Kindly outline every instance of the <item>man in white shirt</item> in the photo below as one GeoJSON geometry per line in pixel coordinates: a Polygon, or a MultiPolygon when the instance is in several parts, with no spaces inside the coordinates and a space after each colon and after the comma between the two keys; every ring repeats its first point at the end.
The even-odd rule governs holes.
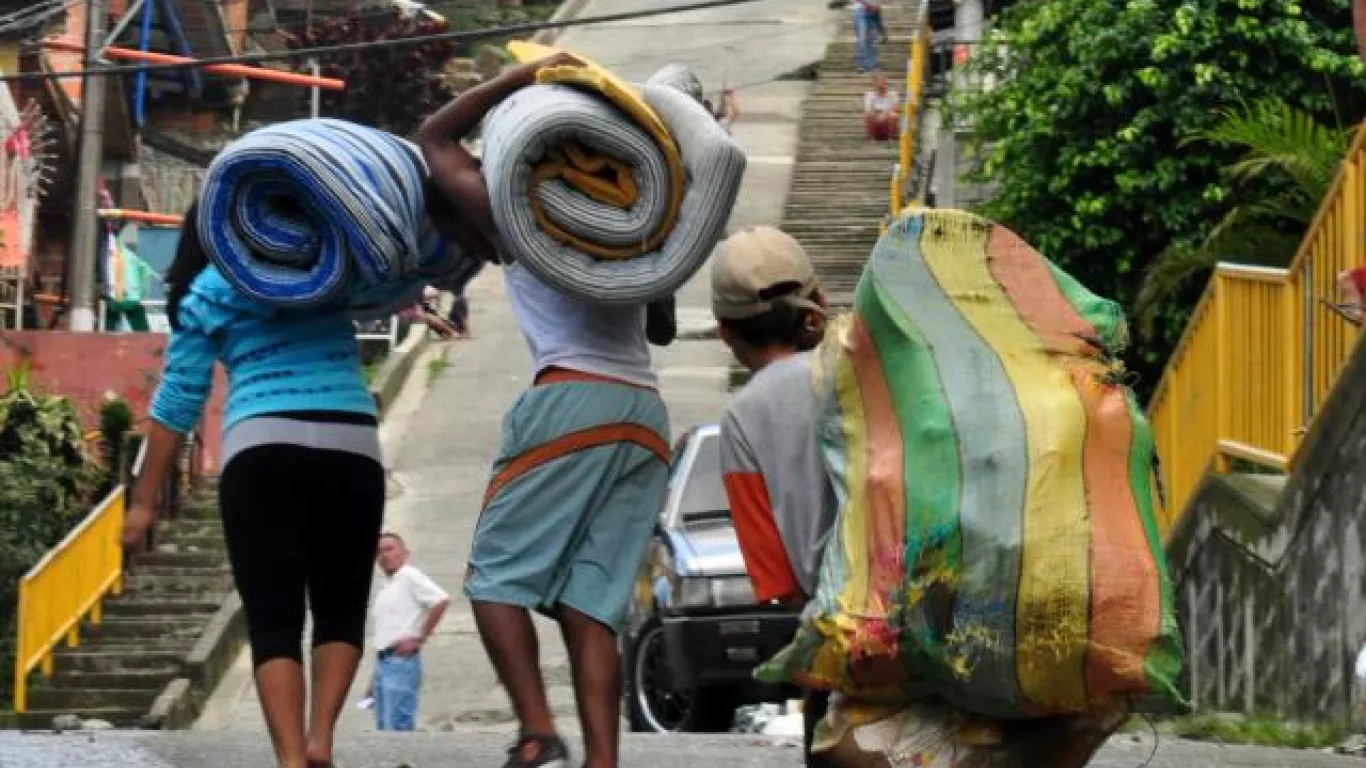
{"type": "Polygon", "coordinates": [[[449,603],[449,595],[422,572],[408,563],[409,553],[402,538],[396,534],[385,532],[380,539],[376,562],[389,579],[376,596],[373,610],[375,643],[378,653],[373,689],[378,730],[410,731],[414,729],[422,671],[420,653],[422,646],[440,621],[449,603]]]}

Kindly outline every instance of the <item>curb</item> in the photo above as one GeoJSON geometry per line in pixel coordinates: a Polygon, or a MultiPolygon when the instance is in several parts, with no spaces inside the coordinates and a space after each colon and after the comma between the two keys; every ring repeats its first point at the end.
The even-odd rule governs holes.
{"type": "Polygon", "coordinates": [[[425,324],[415,321],[409,329],[407,336],[393,351],[380,367],[370,385],[370,391],[378,399],[381,421],[403,388],[415,364],[431,343],[430,335],[425,324]]]}
{"type": "Polygon", "coordinates": [[[247,640],[246,619],[238,593],[234,590],[224,600],[218,611],[210,620],[183,661],[182,676],[171,681],[157,697],[144,718],[144,727],[151,729],[182,729],[190,727],[202,712],[205,704],[234,662],[247,640]]]}
{"type": "MultiPolygon", "coordinates": [[[[565,0],[550,18],[547,23],[562,22],[577,17],[589,0],[565,0]]],[[[563,33],[563,29],[552,28],[539,31],[532,38],[532,42],[543,45],[550,45],[563,33]]]]}

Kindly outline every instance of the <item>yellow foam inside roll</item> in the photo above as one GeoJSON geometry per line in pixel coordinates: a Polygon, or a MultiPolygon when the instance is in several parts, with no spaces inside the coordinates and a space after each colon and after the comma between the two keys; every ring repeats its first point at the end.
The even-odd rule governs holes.
{"type": "MultiPolygon", "coordinates": [[[[686,174],[678,148],[662,120],[636,89],[603,67],[577,54],[572,54],[581,64],[547,67],[538,73],[538,83],[567,85],[595,93],[614,105],[628,118],[651,136],[663,155],[669,174],[668,202],[665,215],[654,232],[641,242],[627,247],[616,247],[584,240],[564,230],[548,218],[534,192],[535,186],[557,178],[597,202],[622,209],[629,209],[640,198],[632,168],[624,162],[595,152],[576,143],[566,143],[554,148],[532,171],[528,193],[533,214],[539,227],[556,241],[599,259],[620,260],[632,258],[654,251],[674,229],[684,194],[686,174]]],[[[515,41],[507,44],[507,50],[518,63],[531,63],[564,51],[557,48],[524,41],[515,41]]]]}

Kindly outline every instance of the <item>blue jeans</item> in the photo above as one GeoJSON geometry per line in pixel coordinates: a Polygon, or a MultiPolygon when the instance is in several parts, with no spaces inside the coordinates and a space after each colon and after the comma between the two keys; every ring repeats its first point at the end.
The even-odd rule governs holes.
{"type": "Polygon", "coordinates": [[[415,721],[422,670],[420,653],[405,657],[394,654],[390,654],[380,658],[376,664],[374,691],[377,728],[382,731],[411,731],[415,729],[415,721]]]}
{"type": "Polygon", "coordinates": [[[855,60],[856,67],[861,71],[871,71],[878,68],[878,30],[875,20],[875,15],[863,7],[855,8],[854,23],[854,29],[856,45],[855,60]]]}

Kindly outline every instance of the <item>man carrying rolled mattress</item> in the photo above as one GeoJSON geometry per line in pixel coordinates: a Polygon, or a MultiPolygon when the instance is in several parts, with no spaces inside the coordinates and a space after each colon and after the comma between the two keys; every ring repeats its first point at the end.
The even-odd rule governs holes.
{"type": "MultiPolygon", "coordinates": [[[[675,334],[671,303],[607,308],[588,304],[553,289],[518,263],[504,268],[508,295],[534,360],[534,382],[505,415],[502,442],[474,537],[465,586],[484,645],[519,719],[521,730],[506,767],[570,766],[569,752],[553,724],[539,667],[537,637],[529,612],[531,608],[559,621],[567,644],[585,743],[587,768],[615,768],[618,763],[620,685],[616,633],[621,627],[635,577],[665,493],[669,455],[668,415],[651,368],[648,344],[670,344],[675,334]]],[[[518,89],[532,85],[540,68],[573,62],[572,57],[560,55],[514,69],[461,95],[429,119],[420,130],[419,142],[436,184],[454,201],[478,200],[459,211],[495,243],[499,241],[479,163],[460,144],[489,111],[518,89]]]]}

